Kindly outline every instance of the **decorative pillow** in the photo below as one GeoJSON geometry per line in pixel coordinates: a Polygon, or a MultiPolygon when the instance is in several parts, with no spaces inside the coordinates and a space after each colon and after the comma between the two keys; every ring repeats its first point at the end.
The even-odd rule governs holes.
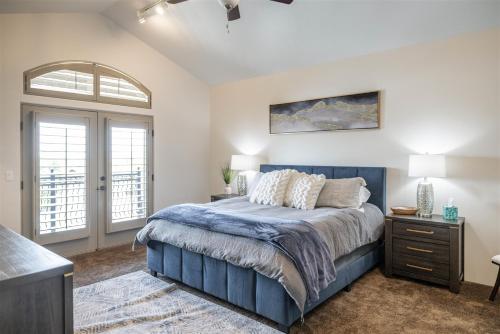
{"type": "Polygon", "coordinates": [[[275,206],[282,206],[284,200],[285,194],[290,178],[293,173],[297,173],[297,171],[289,169],[284,170],[278,170],[262,174],[259,181],[251,195],[249,201],[253,203],[275,206]]]}
{"type": "Polygon", "coordinates": [[[366,183],[364,179],[360,177],[354,177],[356,178],[332,179],[327,179],[323,188],[319,195],[316,206],[321,207],[351,208],[355,208],[356,209],[360,207],[360,191],[362,186],[366,186],[366,183]]]}
{"type": "Polygon", "coordinates": [[[247,194],[250,198],[251,196],[260,180],[260,179],[263,174],[262,172],[257,172],[250,181],[249,184],[247,194]]]}
{"type": "Polygon", "coordinates": [[[369,199],[371,195],[371,193],[367,188],[366,186],[361,186],[359,196],[360,206],[364,203],[366,203],[369,199]]]}
{"type": "Polygon", "coordinates": [[[288,186],[285,197],[284,203],[286,206],[293,207],[304,210],[309,210],[314,209],[319,195],[325,183],[326,178],[324,174],[318,175],[314,174],[310,175],[303,173],[294,173],[291,177],[288,186]]]}

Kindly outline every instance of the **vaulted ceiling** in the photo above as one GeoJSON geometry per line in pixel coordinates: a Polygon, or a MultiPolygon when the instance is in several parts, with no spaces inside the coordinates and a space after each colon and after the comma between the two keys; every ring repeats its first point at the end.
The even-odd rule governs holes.
{"type": "Polygon", "coordinates": [[[0,12],[97,12],[109,18],[177,63],[207,83],[214,84],[243,79],[332,61],[444,38],[467,32],[477,31],[500,25],[500,1],[490,0],[442,1],[376,1],[295,0],[290,6],[266,0],[240,0],[241,19],[230,23],[228,34],[226,30],[226,13],[217,0],[191,0],[174,5],[169,5],[165,14],[152,17],[144,24],[138,24],[136,11],[155,0],[54,0],[50,1],[0,0],[0,12]]]}

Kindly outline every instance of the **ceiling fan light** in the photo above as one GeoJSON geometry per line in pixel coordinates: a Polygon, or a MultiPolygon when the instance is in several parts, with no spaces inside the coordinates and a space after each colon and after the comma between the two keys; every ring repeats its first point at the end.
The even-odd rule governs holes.
{"type": "Polygon", "coordinates": [[[146,23],[146,19],[144,15],[138,14],[138,21],[141,25],[142,24],[146,23]]]}

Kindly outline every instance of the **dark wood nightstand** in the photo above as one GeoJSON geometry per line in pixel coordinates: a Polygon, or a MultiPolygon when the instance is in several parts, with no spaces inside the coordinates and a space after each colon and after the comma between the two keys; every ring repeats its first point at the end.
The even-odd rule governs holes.
{"type": "Polygon", "coordinates": [[[464,276],[464,218],[460,217],[456,220],[446,220],[440,215],[434,215],[430,218],[422,218],[414,216],[396,215],[387,215],[385,219],[385,274],[390,277],[394,274],[422,280],[448,286],[451,291],[456,293],[460,292],[460,284],[464,276]]]}
{"type": "Polygon", "coordinates": [[[228,199],[236,197],[237,197],[241,196],[237,194],[218,194],[214,195],[211,195],[211,202],[213,202],[221,200],[228,199]]]}

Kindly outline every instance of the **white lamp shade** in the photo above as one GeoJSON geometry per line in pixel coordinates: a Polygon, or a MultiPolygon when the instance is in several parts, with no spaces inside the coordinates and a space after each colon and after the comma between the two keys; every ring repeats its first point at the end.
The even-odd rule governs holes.
{"type": "Polygon", "coordinates": [[[446,163],[444,155],[438,155],[425,154],[421,155],[409,155],[409,168],[408,175],[411,177],[446,177],[446,163]]]}
{"type": "Polygon", "coordinates": [[[232,155],[231,160],[231,169],[236,170],[243,171],[247,171],[258,170],[261,159],[257,156],[245,155],[232,155]]]}

